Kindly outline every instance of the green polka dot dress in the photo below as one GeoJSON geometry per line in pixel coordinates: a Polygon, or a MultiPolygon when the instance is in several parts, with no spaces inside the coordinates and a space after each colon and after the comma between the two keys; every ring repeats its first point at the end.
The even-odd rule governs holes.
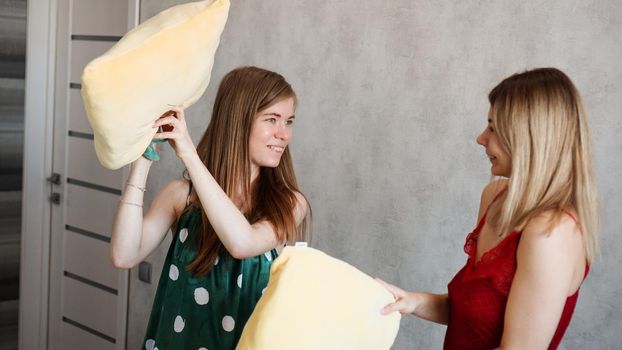
{"type": "Polygon", "coordinates": [[[180,217],[178,226],[166,258],[159,282],[144,342],[144,350],[223,350],[234,349],[241,335],[243,328],[267,285],[270,267],[277,254],[274,249],[256,257],[239,260],[232,257],[226,250],[222,250],[212,270],[202,277],[195,276],[184,268],[196,257],[195,235],[201,220],[200,209],[193,207],[180,217]]]}

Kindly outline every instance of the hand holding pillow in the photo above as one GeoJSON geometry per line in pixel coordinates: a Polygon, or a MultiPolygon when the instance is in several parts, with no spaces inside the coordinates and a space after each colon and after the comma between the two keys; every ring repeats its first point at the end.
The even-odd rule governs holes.
{"type": "Polygon", "coordinates": [[[94,143],[97,156],[103,166],[110,169],[117,169],[137,159],[151,143],[157,129],[152,128],[153,122],[173,105],[188,107],[197,101],[208,86],[215,53],[228,16],[229,0],[207,0],[174,6],[154,16],[129,32],[105,54],[93,60],[85,67],[82,77],[82,95],[89,120],[94,132],[94,143]]]}

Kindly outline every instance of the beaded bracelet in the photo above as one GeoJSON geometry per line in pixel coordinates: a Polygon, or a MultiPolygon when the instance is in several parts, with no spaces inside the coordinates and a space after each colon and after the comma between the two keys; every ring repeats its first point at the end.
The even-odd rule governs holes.
{"type": "Polygon", "coordinates": [[[140,187],[136,185],[129,183],[127,183],[126,186],[128,186],[133,187],[142,191],[142,192],[146,192],[146,188],[144,187],[140,187]]]}

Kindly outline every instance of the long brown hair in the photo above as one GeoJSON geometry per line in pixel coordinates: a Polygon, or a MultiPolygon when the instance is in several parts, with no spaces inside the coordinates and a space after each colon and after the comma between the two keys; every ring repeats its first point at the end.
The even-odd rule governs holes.
{"type": "Polygon", "coordinates": [[[586,247],[587,262],[592,261],[598,249],[598,233],[599,219],[596,188],[593,170],[590,136],[587,119],[579,93],[570,79],[560,70],[553,68],[540,68],[510,76],[497,85],[489,94],[491,109],[491,122],[497,133],[501,145],[511,157],[512,165],[507,196],[497,222],[503,233],[511,229],[522,230],[531,218],[546,210],[554,210],[558,213],[553,217],[559,219],[564,211],[570,209],[576,211],[586,247]]]}
{"type": "MultiPolygon", "coordinates": [[[[251,169],[248,144],[251,127],[257,113],[287,98],[293,98],[296,104],[296,96],[290,84],[280,75],[274,72],[255,67],[240,67],[228,73],[221,81],[215,100],[211,119],[206,131],[197,146],[198,155],[214,178],[229,197],[241,199],[243,213],[251,224],[263,220],[270,222],[275,229],[277,242],[292,242],[306,239],[306,217],[298,227],[294,216],[294,209],[297,203],[296,192],[300,193],[297,183],[289,148],[285,148],[278,166],[274,168],[262,167],[256,179],[251,183],[251,169]]],[[[204,275],[210,271],[222,247],[222,243],[210,224],[200,202],[193,204],[201,210],[202,219],[196,241],[198,252],[193,262],[186,268],[197,275],[204,275]]]]}

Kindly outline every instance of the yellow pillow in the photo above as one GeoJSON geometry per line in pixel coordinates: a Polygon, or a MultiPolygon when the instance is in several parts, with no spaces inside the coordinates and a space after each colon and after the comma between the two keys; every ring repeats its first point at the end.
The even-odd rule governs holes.
{"type": "Polygon", "coordinates": [[[269,283],[243,331],[237,350],[377,350],[390,349],[398,332],[401,316],[397,312],[382,316],[379,311],[386,305],[394,301],[393,296],[382,286],[372,278],[346,263],[331,257],[315,249],[303,247],[286,247],[271,268],[269,283]]]}
{"type": "Polygon", "coordinates": [[[209,83],[215,53],[228,16],[229,0],[208,0],[174,6],[156,15],[130,31],[106,53],[90,62],[85,68],[82,75],[82,96],[89,121],[94,131],[95,151],[102,165],[110,169],[117,169],[137,159],[146,149],[156,131],[150,125],[173,105],[188,107],[199,99],[209,83]]]}

